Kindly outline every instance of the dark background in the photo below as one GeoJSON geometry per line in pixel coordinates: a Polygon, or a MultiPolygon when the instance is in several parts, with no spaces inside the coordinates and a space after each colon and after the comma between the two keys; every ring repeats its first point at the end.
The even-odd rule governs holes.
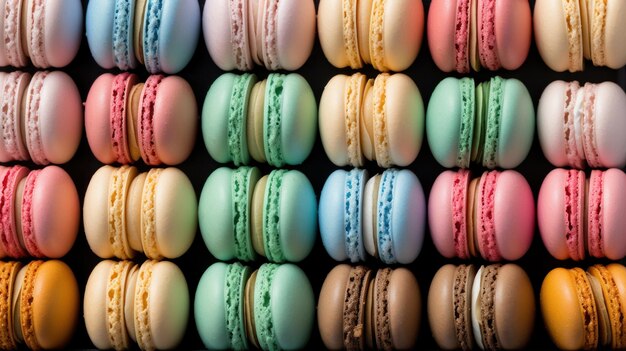
{"type": "MultiPolygon", "coordinates": [[[[487,80],[497,73],[506,78],[518,78],[526,85],[536,106],[543,89],[554,80],[578,80],[582,82],[600,82],[608,80],[619,82],[622,87],[626,87],[626,69],[615,70],[594,67],[587,60],[585,71],[573,74],[552,72],[542,61],[533,42],[528,58],[522,67],[516,71],[474,72],[470,74],[478,82],[487,80]]],[[[431,280],[438,268],[447,263],[459,264],[463,261],[445,259],[436,251],[427,228],[423,248],[417,260],[407,267],[415,274],[420,285],[422,300],[422,325],[418,341],[419,348],[437,348],[429,330],[425,308],[429,285],[431,280]]],[[[179,74],[192,85],[200,113],[204,98],[211,84],[222,72],[210,58],[201,34],[195,54],[190,63],[179,74]]],[[[552,258],[545,249],[536,229],[532,246],[527,254],[517,262],[530,276],[538,300],[541,281],[548,271],[558,266],[575,266],[575,262],[569,261],[561,262],[552,258]]],[[[436,84],[448,75],[459,76],[442,72],[432,62],[425,34],[419,55],[414,63],[405,73],[415,80],[426,105],[436,84]]],[[[207,250],[198,231],[191,249],[179,259],[173,260],[183,271],[188,282],[190,297],[193,303],[197,283],[207,267],[216,261],[207,250]]],[[[350,74],[357,71],[346,69],[337,69],[328,63],[316,38],[314,50],[306,64],[297,72],[305,77],[312,87],[318,102],[324,87],[331,77],[339,73],[350,74]]],[[[184,171],[192,182],[198,198],[205,180],[211,172],[221,165],[211,159],[202,141],[201,133],[198,128],[195,147],[190,157],[178,167],[184,171]]],[[[85,102],[91,83],[106,70],[101,69],[92,58],[84,35],[77,58],[64,69],[75,81],[85,102]]],[[[63,259],[73,270],[79,283],[81,298],[90,272],[100,260],[89,248],[84,235],[81,222],[80,232],[73,248],[63,259]]],[[[62,167],[67,170],[75,182],[82,201],[90,177],[102,165],[93,157],[84,134],[79,149],[73,159],[62,167]]],[[[318,197],[328,175],[337,168],[328,160],[318,137],[311,155],[303,164],[294,168],[306,174],[312,183],[318,197]]],[[[317,299],[326,274],[337,264],[326,253],[318,236],[313,252],[307,259],[298,264],[306,273],[310,280],[317,299]]],[[[544,157],[536,137],[528,157],[517,169],[529,182],[536,199],[543,178],[553,168],[544,157]]],[[[434,180],[444,169],[433,159],[425,139],[417,160],[408,167],[417,175],[421,182],[427,199],[434,180]]],[[[535,328],[529,347],[534,349],[554,348],[546,333],[537,308],[535,328]]],[[[196,330],[191,306],[188,327],[180,349],[196,349],[204,347],[196,330]]],[[[83,325],[81,300],[81,312],[77,329],[69,348],[93,348],[83,325]]],[[[323,348],[316,322],[308,348],[323,348]]],[[[372,79],[378,73],[369,66],[360,71],[372,79]]],[[[366,167],[372,174],[383,171],[370,161],[366,167]]],[[[269,72],[258,66],[254,71],[262,80],[269,72]]],[[[141,65],[135,71],[144,81],[148,74],[141,65]]],[[[263,174],[269,173],[272,168],[264,164],[259,164],[263,174]]],[[[590,259],[580,264],[585,267],[599,261],[590,259]]],[[[148,168],[141,161],[136,166],[145,172],[148,168]]],[[[478,175],[483,170],[476,166],[473,174],[478,175]]],[[[379,266],[378,261],[366,263],[373,267],[379,266]]],[[[430,0],[424,0],[426,15],[430,0]]],[[[482,260],[474,259],[475,264],[485,264],[482,260]]],[[[199,0],[202,11],[206,0],[199,0]]],[[[260,261],[250,265],[256,267],[264,261],[260,261]]],[[[139,263],[145,258],[141,257],[134,260],[139,263]]],[[[24,70],[32,71],[34,67],[29,67],[24,70]]],[[[87,1],[83,0],[83,12],[87,1]]],[[[115,74],[119,70],[109,70],[115,74]]]]}

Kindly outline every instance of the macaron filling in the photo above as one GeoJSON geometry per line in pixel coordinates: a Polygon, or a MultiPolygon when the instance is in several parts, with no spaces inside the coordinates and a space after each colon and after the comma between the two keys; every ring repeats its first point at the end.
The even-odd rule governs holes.
{"type": "Polygon", "coordinates": [[[263,238],[265,255],[271,262],[282,262],[286,260],[282,248],[280,223],[281,211],[281,190],[283,177],[287,172],[287,170],[273,170],[268,177],[264,199],[263,224],[263,238]]]}
{"type": "Polygon", "coordinates": [[[265,93],[264,122],[263,130],[264,138],[264,149],[267,163],[276,167],[281,167],[285,164],[283,151],[282,134],[282,96],[286,75],[273,73],[268,75],[265,93]]]}
{"type": "Polygon", "coordinates": [[[362,204],[365,181],[365,170],[353,169],[346,176],[344,190],[344,207],[345,211],[344,218],[345,245],[346,251],[346,255],[352,263],[365,260],[365,254],[362,235],[362,204]]]}
{"type": "Polygon", "coordinates": [[[565,140],[565,151],[569,164],[579,169],[584,168],[584,153],[579,153],[579,143],[582,133],[580,129],[580,115],[581,111],[578,92],[581,91],[579,83],[576,81],[568,82],[566,87],[563,114],[563,140],[565,140]]]}
{"type": "MultiPolygon", "coordinates": [[[[624,330],[624,315],[620,300],[620,293],[616,284],[611,274],[607,268],[601,265],[594,265],[588,270],[592,277],[596,278],[600,283],[602,294],[602,296],[598,298],[604,301],[609,318],[608,319],[611,332],[611,336],[610,340],[612,349],[620,349],[626,346],[626,333],[624,330]]],[[[603,331],[599,328],[601,333],[603,331]]]]}

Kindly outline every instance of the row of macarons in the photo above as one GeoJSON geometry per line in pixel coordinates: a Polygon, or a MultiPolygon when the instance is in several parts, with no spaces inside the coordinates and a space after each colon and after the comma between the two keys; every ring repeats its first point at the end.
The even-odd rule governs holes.
{"type": "MultiPolygon", "coordinates": [[[[469,170],[445,171],[435,180],[427,203],[419,180],[411,170],[390,169],[371,177],[363,169],[337,170],[328,177],[319,197],[319,207],[315,191],[306,176],[298,170],[274,170],[264,177],[256,167],[218,168],[208,177],[198,200],[190,180],[177,168],[154,168],[141,174],[134,166],[113,167],[106,164],[93,174],[83,198],[83,221],[86,238],[90,248],[98,257],[128,259],[142,254],[151,259],[176,258],[185,254],[192,244],[199,224],[201,235],[210,253],[219,260],[253,261],[261,256],[272,262],[300,262],[309,255],[315,243],[319,227],[322,243],[330,257],[337,261],[362,262],[374,258],[386,264],[411,264],[421,252],[428,221],[432,242],[443,257],[467,259],[475,256],[491,262],[517,260],[527,253],[533,240],[536,216],[542,241],[550,254],[558,259],[582,260],[591,257],[619,260],[626,256],[625,225],[621,215],[626,209],[626,174],[619,169],[593,170],[588,178],[581,170],[555,169],[546,176],[539,192],[536,211],[532,192],[525,178],[516,171],[485,171],[482,175],[473,177],[469,170]]],[[[80,200],[72,179],[64,170],[54,165],[32,171],[22,166],[1,167],[0,171],[2,224],[0,254],[5,257],[63,257],[76,241],[80,218],[80,200]]]]}
{"type": "MultiPolygon", "coordinates": [[[[198,334],[205,347],[212,349],[247,349],[253,346],[261,350],[298,349],[306,347],[311,337],[317,308],[317,324],[322,342],[329,349],[409,349],[415,346],[419,334],[423,305],[419,285],[413,273],[405,268],[382,268],[374,270],[364,266],[337,265],[328,274],[321,287],[316,307],[313,289],[305,273],[293,264],[264,263],[256,270],[238,263],[213,263],[200,278],[192,303],[185,275],[173,262],[148,260],[139,265],[131,261],[103,260],[94,267],[84,288],[83,317],[90,340],[96,348],[122,350],[132,348],[135,342],[141,350],[170,349],[179,346],[187,329],[191,304],[198,334]]],[[[444,349],[520,349],[527,345],[533,333],[536,309],[535,294],[526,272],[515,264],[496,264],[483,266],[447,264],[437,271],[429,286],[426,305],[431,333],[438,346],[444,349]]],[[[622,325],[626,307],[626,267],[614,263],[606,266],[597,264],[589,267],[586,272],[580,268],[555,268],[546,275],[539,292],[540,309],[547,332],[557,347],[567,349],[607,347],[618,349],[626,346],[622,325]]],[[[60,260],[0,263],[1,284],[0,307],[4,321],[0,326],[0,343],[4,349],[15,349],[22,343],[32,349],[60,349],[69,343],[78,323],[79,288],[72,270],[60,260]]]]}
{"type": "MultiPolygon", "coordinates": [[[[275,167],[301,164],[310,155],[316,139],[318,127],[323,147],[328,157],[336,166],[363,167],[368,159],[382,167],[407,166],[413,163],[421,149],[424,130],[433,156],[444,167],[467,167],[474,162],[489,168],[514,168],[526,158],[532,144],[536,124],[540,144],[547,159],[557,167],[621,168],[626,165],[626,128],[626,93],[616,84],[608,81],[600,84],[556,81],[546,87],[538,103],[536,123],[534,106],[527,89],[519,80],[494,77],[477,85],[472,78],[446,78],[439,83],[432,94],[426,112],[418,87],[411,78],[403,74],[380,74],[373,80],[360,73],[333,76],[323,91],[318,108],[312,89],[305,79],[296,73],[286,74],[271,73],[264,81],[249,73],[238,75],[226,73],[216,79],[207,92],[201,112],[201,126],[204,143],[211,157],[220,163],[249,164],[253,161],[266,162],[275,167]]],[[[194,147],[198,126],[198,110],[191,86],[179,76],[150,75],[144,83],[133,73],[116,74],[104,73],[92,85],[85,104],[84,124],[89,145],[96,158],[103,163],[131,164],[141,158],[148,165],[176,165],[187,159],[194,147]]],[[[0,74],[0,100],[3,106],[0,151],[0,162],[31,160],[38,164],[65,163],[72,158],[78,147],[82,133],[83,117],[80,94],[71,78],[61,71],[28,73],[16,71],[0,74]]]]}
{"type": "MultiPolygon", "coordinates": [[[[322,49],[329,62],[337,67],[359,68],[368,63],[380,71],[403,71],[414,62],[420,49],[424,28],[424,7],[421,0],[394,1],[374,0],[320,0],[317,17],[314,0],[280,2],[276,0],[228,0],[206,1],[201,19],[200,7],[197,1],[151,0],[97,0],[88,2],[86,14],[86,37],[93,58],[101,67],[128,70],[142,63],[150,73],[177,73],[187,65],[196,50],[201,25],[209,55],[222,70],[251,70],[256,63],[272,70],[296,70],[306,62],[312,52],[317,28],[322,49]]],[[[619,38],[625,28],[622,20],[626,9],[621,0],[612,0],[595,5],[595,1],[540,0],[535,3],[533,22],[529,1],[463,0],[432,0],[427,22],[429,48],[435,62],[441,70],[465,73],[482,67],[490,70],[519,68],[526,59],[530,47],[533,23],[537,47],[547,65],[555,71],[578,71],[583,69],[585,59],[592,60],[594,65],[620,68],[626,64],[626,47],[619,38]]],[[[25,66],[30,61],[39,68],[62,67],[70,63],[77,53],[82,36],[82,6],[80,0],[62,1],[17,0],[5,2],[2,10],[7,24],[1,34],[0,65],[25,66]]]]}

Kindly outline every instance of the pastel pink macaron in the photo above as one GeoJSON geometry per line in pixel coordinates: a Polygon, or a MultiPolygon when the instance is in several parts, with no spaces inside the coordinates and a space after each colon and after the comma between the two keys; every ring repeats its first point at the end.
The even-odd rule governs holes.
{"type": "Polygon", "coordinates": [[[79,223],[79,200],[77,190],[70,176],[62,169],[56,166],[49,166],[39,170],[30,171],[25,167],[21,166],[5,167],[0,165],[0,217],[1,221],[0,232],[0,257],[22,258],[30,256],[41,258],[59,258],[65,255],[70,250],[74,243],[77,235],[79,223]]]}
{"type": "Polygon", "coordinates": [[[149,76],[145,83],[141,83],[136,75],[127,72],[116,75],[106,73],[96,79],[88,94],[85,110],[85,125],[88,142],[93,153],[100,162],[107,164],[115,163],[128,164],[135,162],[141,157],[147,165],[176,165],[187,159],[193,148],[197,131],[198,117],[197,106],[194,94],[190,86],[184,79],[177,76],[169,76],[155,75],[149,76]]]}
{"type": "Polygon", "coordinates": [[[568,166],[582,169],[586,166],[608,168],[614,167],[619,168],[626,166],[626,101],[626,94],[620,86],[612,82],[604,82],[599,84],[587,83],[583,85],[576,81],[566,82],[558,80],[553,82],[546,87],[539,101],[537,113],[537,128],[539,140],[545,156],[555,167],[563,167],[568,166]]]}
{"type": "Polygon", "coordinates": [[[456,71],[460,73],[468,73],[471,68],[476,71],[483,67],[493,71],[501,68],[512,70],[519,68],[525,60],[529,51],[531,40],[531,30],[532,26],[530,5],[528,0],[508,0],[504,1],[488,0],[433,0],[430,6],[427,22],[427,31],[429,47],[434,61],[441,70],[447,72],[456,71]]]}
{"type": "Polygon", "coordinates": [[[531,245],[535,224],[535,207],[532,192],[528,183],[520,173],[511,170],[503,171],[485,171],[480,178],[471,179],[470,170],[463,169],[456,171],[445,171],[435,180],[429,197],[428,212],[430,229],[433,241],[438,251],[447,258],[458,257],[464,259],[479,256],[489,261],[516,260],[520,258],[527,252],[531,245]]]}
{"type": "Polygon", "coordinates": [[[580,170],[555,169],[546,176],[540,189],[538,201],[538,219],[539,229],[545,246],[552,256],[561,260],[569,259],[582,260],[587,255],[598,258],[608,258],[612,260],[619,260],[626,257],[626,191],[626,174],[618,169],[609,169],[605,171],[593,170],[589,178],[585,179],[585,172],[580,170]]]}
{"type": "Polygon", "coordinates": [[[60,164],[69,161],[75,153],[79,145],[83,127],[82,102],[79,92],[74,82],[66,73],[59,71],[40,71],[33,74],[16,71],[8,73],[0,73],[0,162],[20,161],[31,160],[36,164],[45,165],[51,163],[60,164]]]}

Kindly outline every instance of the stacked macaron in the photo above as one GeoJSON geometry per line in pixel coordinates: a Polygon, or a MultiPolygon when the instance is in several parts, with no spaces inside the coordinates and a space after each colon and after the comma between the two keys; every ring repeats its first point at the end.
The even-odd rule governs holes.
{"type": "Polygon", "coordinates": [[[32,160],[35,164],[44,165],[51,163],[60,164],[65,163],[73,157],[79,145],[82,132],[83,120],[80,94],[73,80],[65,73],[58,71],[40,71],[33,74],[17,71],[7,73],[0,71],[0,162],[21,161],[32,160]]]}
{"type": "Polygon", "coordinates": [[[325,56],[332,65],[339,68],[350,67],[354,69],[360,68],[365,64],[371,64],[377,71],[401,71],[406,69],[413,63],[417,56],[421,45],[424,27],[424,11],[422,0],[397,0],[393,1],[379,0],[320,0],[319,5],[317,22],[321,46],[325,56]]]}
{"type": "Polygon", "coordinates": [[[206,2],[203,11],[203,30],[205,42],[211,57],[219,68],[226,71],[236,69],[242,71],[252,70],[255,64],[264,66],[267,70],[297,70],[304,64],[312,52],[315,36],[315,6],[313,0],[284,1],[276,0],[212,0],[206,2]]]}
{"type": "Polygon", "coordinates": [[[194,94],[189,84],[182,78],[175,76],[150,75],[145,83],[139,82],[137,75],[130,73],[123,73],[116,75],[104,73],[91,86],[85,106],[85,127],[88,141],[92,152],[99,161],[106,164],[114,163],[129,164],[142,158],[145,164],[153,166],[162,164],[175,165],[182,163],[190,154],[194,146],[197,129],[197,108],[194,94]]]}
{"type": "Polygon", "coordinates": [[[161,72],[172,74],[179,72],[187,65],[195,51],[200,30],[200,9],[197,1],[157,0],[91,0],[88,4],[86,14],[86,35],[90,51],[97,64],[106,69],[116,67],[122,70],[135,69],[138,63],[144,64],[148,72],[155,74],[161,72]]]}
{"type": "Polygon", "coordinates": [[[590,0],[573,1],[569,0],[537,0],[534,9],[534,30],[537,47],[541,56],[548,67],[558,72],[562,72],[567,70],[571,72],[582,71],[584,67],[584,59],[591,60],[594,66],[606,66],[614,69],[618,69],[626,65],[626,47],[623,43],[623,35],[626,31],[626,2],[619,0],[606,0],[602,1],[590,0]]]}
{"type": "MultiPolygon", "coordinates": [[[[435,275],[429,289],[428,300],[428,316],[433,337],[440,348],[448,350],[460,349],[464,350],[479,349],[486,350],[523,349],[530,340],[535,318],[535,299],[530,280],[522,268],[513,264],[481,266],[478,270],[474,265],[463,265],[455,266],[450,264],[441,267],[435,275]]],[[[561,319],[566,324],[567,319],[561,319]]]]}
{"type": "Polygon", "coordinates": [[[421,148],[424,125],[424,108],[420,92],[412,79],[403,74],[380,74],[374,79],[368,79],[362,73],[356,73],[350,76],[338,75],[332,78],[325,87],[320,101],[319,116],[319,130],[324,149],[329,159],[337,166],[363,167],[366,159],[371,161],[375,160],[380,167],[407,166],[415,160],[421,148]]]}
{"type": "Polygon", "coordinates": [[[366,260],[366,253],[386,264],[408,264],[414,262],[421,250],[424,236],[425,222],[425,203],[423,190],[418,179],[412,171],[408,170],[389,169],[370,178],[365,170],[353,169],[349,171],[336,170],[327,179],[320,196],[319,217],[320,232],[323,244],[329,255],[335,260],[357,262],[366,260]]]}
{"type": "Polygon", "coordinates": [[[33,261],[25,265],[20,262],[0,262],[0,348],[4,350],[14,350],[25,347],[33,350],[65,348],[69,343],[77,324],[79,308],[79,288],[75,277],[72,271],[65,263],[55,260],[48,261],[33,261]]]}
{"type": "Polygon", "coordinates": [[[515,79],[504,79],[497,76],[476,86],[472,78],[458,78],[449,77],[441,81],[435,89],[429,102],[426,117],[426,132],[430,148],[436,160],[444,167],[457,167],[468,168],[471,162],[479,163],[488,168],[515,168],[526,158],[532,143],[535,126],[535,116],[533,104],[529,93],[523,83],[515,79]]]}
{"type": "Polygon", "coordinates": [[[0,28],[0,66],[25,67],[31,62],[36,68],[63,67],[69,64],[77,54],[81,42],[83,18],[83,10],[80,0],[65,0],[61,1],[49,0],[5,0],[0,3],[0,17],[2,21],[0,28]]]}
{"type": "Polygon", "coordinates": [[[202,113],[202,132],[206,148],[213,159],[221,163],[232,162],[236,165],[250,164],[252,158],[258,162],[265,162],[276,167],[301,164],[311,153],[317,132],[317,111],[315,98],[310,86],[303,77],[295,73],[288,74],[270,73],[266,80],[258,81],[256,75],[247,73],[240,75],[225,73],[213,82],[205,98],[202,113]]]}
{"type": "Polygon", "coordinates": [[[117,168],[110,166],[102,166],[91,178],[84,198],[83,213],[88,214],[83,217],[84,229],[88,244],[92,251],[101,258],[116,257],[122,259],[133,258],[138,251],[151,259],[176,258],[184,254],[193,242],[197,226],[197,206],[196,197],[192,184],[184,173],[176,168],[153,168],[144,173],[139,173],[135,167],[125,166],[117,168]]]}
{"type": "Polygon", "coordinates": [[[432,0],[429,10],[427,27],[429,47],[434,61],[439,68],[445,72],[455,71],[459,73],[469,73],[470,67],[476,72],[482,67],[493,71],[501,68],[512,70],[519,68],[525,60],[529,51],[531,39],[531,12],[528,0],[509,0],[505,1],[487,0],[432,0]]]}
{"type": "Polygon", "coordinates": [[[176,348],[185,334],[189,313],[189,293],[186,280],[181,270],[172,262],[148,260],[139,265],[129,261],[117,261],[103,260],[93,269],[86,284],[83,308],[85,325],[90,339],[96,348],[122,350],[132,348],[131,340],[143,350],[168,349],[176,348]]]}
{"type": "Polygon", "coordinates": [[[226,260],[236,259],[244,261],[252,261],[259,255],[272,262],[299,262],[306,258],[313,248],[317,230],[317,202],[312,185],[304,174],[296,170],[274,170],[268,175],[262,176],[257,167],[241,167],[237,169],[221,168],[214,171],[207,179],[201,194],[198,209],[201,233],[208,250],[219,260],[226,260]]]}
{"type": "Polygon", "coordinates": [[[375,271],[363,266],[352,266],[341,264],[332,269],[322,285],[317,308],[318,312],[318,325],[323,343],[329,349],[363,350],[367,349],[390,350],[395,349],[406,350],[415,348],[421,320],[421,300],[419,286],[413,274],[407,268],[382,268],[375,271]]]}
{"type": "Polygon", "coordinates": [[[589,267],[586,272],[580,268],[557,268],[549,272],[542,283],[540,294],[540,301],[544,324],[552,340],[558,348],[571,350],[578,349],[595,349],[599,348],[622,349],[626,348],[626,335],[625,331],[626,311],[626,268],[620,264],[613,263],[606,266],[598,264],[589,267]]]}
{"type": "Polygon", "coordinates": [[[194,307],[195,323],[202,342],[209,349],[227,349],[242,350],[256,348],[262,350],[290,350],[303,349],[307,346],[313,327],[315,308],[313,290],[307,277],[301,269],[292,264],[284,264],[264,263],[255,271],[238,263],[227,264],[219,262],[210,266],[201,277],[195,296],[194,307]]]}

